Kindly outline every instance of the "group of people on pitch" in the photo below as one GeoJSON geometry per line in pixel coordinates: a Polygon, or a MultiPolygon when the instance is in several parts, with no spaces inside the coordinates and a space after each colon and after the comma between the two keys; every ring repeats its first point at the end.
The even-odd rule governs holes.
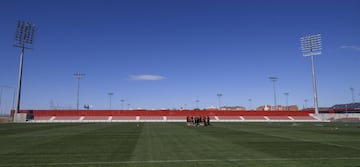
{"type": "Polygon", "coordinates": [[[206,126],[210,125],[210,117],[208,116],[187,116],[186,121],[187,119],[187,125],[190,126],[206,126]]]}

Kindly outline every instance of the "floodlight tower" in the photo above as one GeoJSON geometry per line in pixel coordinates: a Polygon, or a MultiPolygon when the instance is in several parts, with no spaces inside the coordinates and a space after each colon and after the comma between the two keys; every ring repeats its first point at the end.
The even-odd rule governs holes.
{"type": "Polygon", "coordinates": [[[308,108],[307,102],[309,101],[306,99],[304,100],[305,104],[305,108],[308,108]]]}
{"type": "Polygon", "coordinates": [[[196,109],[200,109],[199,106],[200,99],[199,101],[198,99],[196,100],[195,101],[197,105],[196,104],[196,109]]]}
{"type": "Polygon", "coordinates": [[[318,99],[317,90],[315,73],[314,56],[322,54],[321,53],[321,48],[322,50],[321,43],[321,36],[320,34],[317,34],[313,35],[308,35],[301,37],[301,49],[304,57],[311,57],[312,69],[313,90],[314,98],[314,102],[315,114],[319,114],[318,105],[318,99]]]}
{"type": "Polygon", "coordinates": [[[277,104],[276,89],[276,83],[278,79],[278,77],[269,77],[269,78],[273,83],[274,98],[274,105],[277,110],[277,104]]]}
{"type": "Polygon", "coordinates": [[[0,114],[2,114],[2,97],[3,89],[4,88],[0,87],[0,114]]]}
{"type": "Polygon", "coordinates": [[[123,99],[119,100],[121,101],[121,108],[123,111],[124,107],[124,104],[125,100],[123,99]]]}
{"type": "Polygon", "coordinates": [[[20,109],[21,90],[22,80],[23,67],[24,51],[26,49],[30,49],[30,51],[33,47],[33,41],[36,29],[35,25],[29,22],[21,21],[19,20],[17,23],[16,33],[15,36],[14,47],[22,48],[21,49],[20,60],[19,71],[18,80],[17,101],[17,105],[15,113],[18,113],[20,109]]]}
{"type": "Polygon", "coordinates": [[[251,110],[252,106],[251,104],[252,100],[251,98],[248,99],[249,105],[249,110],[251,110]]]}
{"type": "Polygon", "coordinates": [[[108,93],[109,97],[109,110],[111,110],[111,98],[114,93],[110,92],[108,93]]]}
{"type": "Polygon", "coordinates": [[[286,97],[286,110],[289,110],[288,103],[288,98],[289,94],[290,93],[286,92],[284,94],[286,97]]]}
{"type": "Polygon", "coordinates": [[[219,93],[217,94],[218,98],[218,109],[221,110],[221,98],[223,94],[219,93]]]}
{"type": "Polygon", "coordinates": [[[352,95],[352,99],[353,103],[355,103],[354,92],[354,88],[352,87],[350,87],[351,95],[352,95]]]}
{"type": "Polygon", "coordinates": [[[186,110],[187,108],[187,104],[184,104],[183,110],[186,110]]]}
{"type": "Polygon", "coordinates": [[[79,102],[80,88],[80,79],[86,75],[82,73],[77,72],[79,73],[75,73],[73,74],[76,79],[77,77],[78,82],[77,83],[77,110],[79,110],[79,102]]]}

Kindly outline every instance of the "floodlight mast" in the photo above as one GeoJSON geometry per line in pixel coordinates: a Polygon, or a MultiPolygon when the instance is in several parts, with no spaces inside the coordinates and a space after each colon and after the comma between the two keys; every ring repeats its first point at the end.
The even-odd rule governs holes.
{"type": "Polygon", "coordinates": [[[109,97],[109,110],[111,110],[112,103],[110,102],[112,101],[111,98],[113,94],[114,96],[114,93],[110,92],[108,93],[109,97]]]}
{"type": "Polygon", "coordinates": [[[219,104],[218,109],[219,110],[221,110],[221,98],[223,94],[221,93],[219,93],[217,94],[218,98],[218,106],[219,104]]]}
{"type": "Polygon", "coordinates": [[[289,92],[285,92],[284,94],[286,97],[286,110],[289,110],[288,101],[289,92]]]}
{"type": "Polygon", "coordinates": [[[274,98],[274,105],[276,110],[277,108],[277,104],[276,89],[276,84],[275,86],[276,81],[280,78],[276,77],[269,77],[269,78],[273,83],[274,98]]]}
{"type": "Polygon", "coordinates": [[[352,98],[352,102],[355,103],[354,92],[354,88],[352,87],[350,87],[351,94],[352,98]]]}
{"type": "Polygon", "coordinates": [[[14,47],[22,48],[21,49],[20,60],[19,71],[18,80],[17,99],[17,104],[16,109],[14,114],[19,113],[20,107],[21,92],[22,80],[23,67],[24,51],[26,49],[31,49],[33,48],[33,44],[34,36],[36,28],[35,25],[29,22],[21,21],[19,20],[17,23],[16,32],[15,36],[14,47]]]}
{"type": "Polygon", "coordinates": [[[199,106],[199,102],[201,101],[197,99],[196,101],[195,99],[196,105],[196,109],[200,109],[199,106]]]}
{"type": "Polygon", "coordinates": [[[124,110],[124,105],[125,99],[121,99],[120,102],[121,100],[121,109],[124,110]]]}
{"type": "Polygon", "coordinates": [[[318,100],[317,89],[315,71],[314,56],[322,54],[321,53],[321,48],[322,50],[321,41],[321,36],[320,34],[316,34],[314,35],[307,35],[303,37],[301,37],[301,49],[304,57],[311,57],[312,71],[313,89],[314,98],[314,102],[315,114],[319,114],[318,104],[318,100]]]}
{"type": "Polygon", "coordinates": [[[86,75],[82,73],[77,72],[79,73],[75,73],[73,74],[76,79],[77,77],[78,82],[77,83],[77,110],[79,110],[79,102],[80,88],[80,79],[86,75]]]}
{"type": "Polygon", "coordinates": [[[248,99],[249,105],[249,109],[247,110],[251,110],[252,106],[251,104],[252,100],[251,98],[248,99]]]}

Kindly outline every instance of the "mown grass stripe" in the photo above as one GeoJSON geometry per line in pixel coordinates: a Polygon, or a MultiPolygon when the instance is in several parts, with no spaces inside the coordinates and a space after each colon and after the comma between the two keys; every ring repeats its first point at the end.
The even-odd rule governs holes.
{"type": "MultiPolygon", "coordinates": [[[[328,160],[326,161],[333,160],[360,160],[360,157],[343,157],[329,158],[323,157],[325,158],[259,158],[229,159],[191,159],[183,160],[185,159],[171,160],[155,160],[133,161],[120,161],[98,162],[62,162],[50,163],[30,164],[26,164],[26,166],[46,166],[77,165],[92,165],[123,164],[155,164],[159,163],[164,164],[170,163],[168,164],[175,163],[182,163],[203,162],[212,162],[233,161],[311,161],[328,160]]],[[[0,164],[0,166],[10,166],[15,164],[0,164]]]]}

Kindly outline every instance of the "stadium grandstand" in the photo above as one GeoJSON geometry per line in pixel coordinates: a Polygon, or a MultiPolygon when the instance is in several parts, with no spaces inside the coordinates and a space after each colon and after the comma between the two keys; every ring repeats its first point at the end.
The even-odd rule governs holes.
{"type": "MultiPolygon", "coordinates": [[[[70,110],[21,110],[19,114],[15,114],[14,122],[29,122],[33,123],[46,122],[117,122],[187,122],[189,117],[209,117],[211,122],[319,122],[342,121],[360,121],[360,103],[350,103],[346,104],[337,104],[331,107],[325,108],[320,108],[320,114],[314,114],[314,109],[312,108],[302,110],[287,108],[289,110],[284,110],[284,107],[277,107],[278,110],[267,110],[275,107],[265,106],[258,110],[249,110],[229,108],[219,110],[215,109],[206,109],[202,110],[198,109],[192,110],[172,110],[168,109],[160,110],[70,110]]],[[[10,117],[14,119],[14,110],[12,110],[10,117]]]]}
{"type": "MultiPolygon", "coordinates": [[[[211,122],[309,122],[316,121],[314,122],[322,121],[314,115],[312,110],[292,111],[257,111],[217,110],[21,110],[19,115],[23,115],[18,119],[29,122],[182,122],[186,122],[188,117],[209,117],[211,122]]],[[[12,111],[12,116],[14,115],[12,111]]]]}
{"type": "Polygon", "coordinates": [[[331,107],[329,111],[331,112],[340,113],[360,113],[360,103],[349,103],[345,104],[337,104],[331,107]]]}

